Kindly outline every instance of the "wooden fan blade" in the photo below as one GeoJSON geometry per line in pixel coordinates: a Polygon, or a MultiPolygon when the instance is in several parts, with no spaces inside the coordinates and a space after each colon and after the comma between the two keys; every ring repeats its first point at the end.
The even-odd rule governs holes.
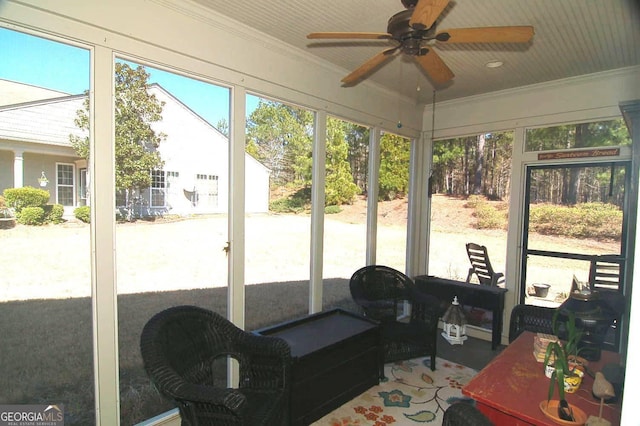
{"type": "Polygon", "coordinates": [[[307,39],[391,39],[393,35],[386,33],[355,32],[319,32],[315,33],[311,33],[307,35],[307,39]]]}
{"type": "Polygon", "coordinates": [[[438,32],[436,36],[436,40],[448,43],[526,43],[530,41],[534,34],[534,28],[531,26],[506,26],[502,27],[465,28],[445,30],[438,32]]]}
{"type": "Polygon", "coordinates": [[[426,29],[431,27],[445,8],[449,2],[449,0],[419,0],[416,6],[409,22],[410,26],[417,29],[426,29]]]}
{"type": "Polygon", "coordinates": [[[454,76],[453,72],[449,68],[433,49],[430,49],[425,55],[415,56],[416,61],[418,62],[435,83],[441,84],[451,80],[454,76]]]}
{"type": "Polygon", "coordinates": [[[385,50],[377,54],[341,80],[346,86],[353,85],[357,81],[369,73],[374,69],[393,57],[393,53],[397,50],[397,47],[385,50]]]}

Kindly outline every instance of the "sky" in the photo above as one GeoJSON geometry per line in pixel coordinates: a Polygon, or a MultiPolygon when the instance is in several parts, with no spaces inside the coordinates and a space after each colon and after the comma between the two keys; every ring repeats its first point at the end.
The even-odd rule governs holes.
{"type": "MultiPolygon", "coordinates": [[[[84,49],[6,29],[0,27],[0,78],[73,94],[80,94],[89,89],[89,51],[84,49]]],[[[150,74],[149,83],[157,83],[215,127],[222,118],[229,123],[229,89],[146,66],[146,71],[150,74]]],[[[259,97],[247,95],[247,111],[252,112],[257,105],[259,97]]]]}

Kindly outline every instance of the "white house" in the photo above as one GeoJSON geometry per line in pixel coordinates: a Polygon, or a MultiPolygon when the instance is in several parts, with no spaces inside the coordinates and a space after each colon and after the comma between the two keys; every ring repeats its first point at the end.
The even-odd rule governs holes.
{"type": "MultiPolygon", "coordinates": [[[[43,187],[51,192],[50,202],[65,205],[65,214],[70,216],[75,207],[87,204],[88,175],[86,161],[78,156],[71,146],[69,135],[83,135],[75,125],[76,112],[83,108],[84,95],[70,95],[0,79],[0,97],[5,105],[0,107],[0,190],[25,186],[43,187]],[[43,176],[49,181],[45,184],[40,184],[43,176]],[[19,102],[8,104],[14,98],[19,102]]],[[[167,135],[158,148],[165,167],[152,173],[152,186],[139,193],[133,206],[135,214],[150,215],[173,214],[183,215],[196,214],[227,213],[228,186],[228,139],[209,123],[157,84],[151,84],[148,91],[163,103],[162,120],[152,124],[154,131],[167,135]]],[[[252,183],[246,193],[246,212],[268,212],[270,170],[247,153],[246,158],[246,180],[252,183]]],[[[117,197],[117,207],[125,207],[124,197],[117,197]]]]}

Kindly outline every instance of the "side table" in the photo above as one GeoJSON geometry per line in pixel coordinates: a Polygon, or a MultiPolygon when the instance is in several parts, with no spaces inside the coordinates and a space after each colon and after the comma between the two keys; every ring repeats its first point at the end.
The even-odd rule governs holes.
{"type": "MultiPolygon", "coordinates": [[[[478,408],[497,426],[543,425],[556,426],[553,422],[543,414],[538,404],[548,398],[549,380],[543,373],[543,364],[536,361],[533,354],[533,342],[535,333],[525,331],[486,366],[462,389],[462,393],[474,399],[478,408]]],[[[566,401],[580,408],[588,415],[598,416],[600,404],[591,394],[594,379],[585,374],[582,384],[576,393],[565,395],[566,401]]],[[[611,422],[612,426],[619,425],[622,405],[618,402],[613,404],[605,404],[602,417],[611,422]]],[[[589,363],[589,370],[599,372],[604,364],[621,362],[619,354],[608,351],[602,351],[601,361],[589,363]]]]}

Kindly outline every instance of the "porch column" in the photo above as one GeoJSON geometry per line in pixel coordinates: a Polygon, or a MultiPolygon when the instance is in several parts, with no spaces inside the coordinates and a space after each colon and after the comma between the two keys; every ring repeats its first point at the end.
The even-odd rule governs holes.
{"type": "Polygon", "coordinates": [[[24,162],[23,155],[24,151],[14,151],[14,177],[13,188],[19,188],[23,187],[24,166],[24,162]]]}

